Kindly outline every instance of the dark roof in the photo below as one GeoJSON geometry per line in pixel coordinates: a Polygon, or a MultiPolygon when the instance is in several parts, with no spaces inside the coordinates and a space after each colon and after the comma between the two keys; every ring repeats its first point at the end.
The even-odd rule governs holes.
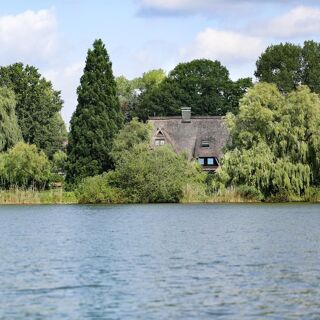
{"type": "Polygon", "coordinates": [[[223,151],[228,139],[228,132],[224,122],[224,117],[202,116],[204,117],[196,116],[191,117],[191,122],[182,122],[182,116],[175,116],[173,117],[153,117],[149,119],[149,123],[153,124],[154,130],[151,143],[154,147],[156,138],[164,137],[167,142],[171,144],[175,152],[180,153],[185,151],[189,154],[189,159],[201,157],[216,157],[221,158],[223,151]],[[202,147],[202,141],[206,141],[209,142],[209,147],[202,147]]]}

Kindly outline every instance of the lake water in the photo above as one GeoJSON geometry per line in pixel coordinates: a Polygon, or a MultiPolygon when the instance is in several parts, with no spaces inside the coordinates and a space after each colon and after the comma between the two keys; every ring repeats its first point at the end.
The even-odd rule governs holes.
{"type": "Polygon", "coordinates": [[[218,319],[320,319],[320,205],[144,205],[110,206],[0,206],[0,319],[218,319]]]}

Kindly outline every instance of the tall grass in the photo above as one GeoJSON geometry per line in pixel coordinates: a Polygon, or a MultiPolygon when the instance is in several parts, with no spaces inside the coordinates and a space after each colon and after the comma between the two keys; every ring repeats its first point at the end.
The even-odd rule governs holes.
{"type": "MultiPolygon", "coordinates": [[[[74,192],[66,192],[61,189],[55,189],[43,191],[13,189],[9,190],[0,190],[0,204],[59,204],[76,204],[80,202],[74,192]]],[[[257,199],[254,199],[244,196],[242,192],[233,188],[228,189],[222,192],[214,193],[210,195],[206,194],[205,190],[201,184],[189,184],[184,188],[183,197],[180,202],[183,203],[248,203],[261,202],[257,199]]],[[[302,201],[315,203],[320,202],[320,188],[309,188],[304,197],[289,198],[283,199],[278,198],[266,199],[265,202],[283,202],[302,201]]],[[[119,199],[113,203],[125,203],[119,199]]],[[[93,203],[88,201],[87,203],[93,203]]]]}
{"type": "Polygon", "coordinates": [[[251,203],[260,202],[260,200],[249,198],[244,196],[237,190],[233,188],[231,188],[221,192],[214,193],[208,197],[206,202],[211,203],[251,203]]]}
{"type": "Polygon", "coordinates": [[[200,185],[187,185],[184,190],[183,197],[181,201],[183,203],[240,203],[257,202],[261,202],[258,200],[253,198],[249,198],[244,196],[237,190],[233,188],[228,189],[224,191],[217,192],[210,195],[207,195],[204,188],[200,185]]]}
{"type": "Polygon", "coordinates": [[[43,191],[28,190],[14,189],[9,190],[0,190],[0,204],[71,204],[78,203],[78,200],[73,192],[66,192],[61,189],[55,189],[43,191]]]}

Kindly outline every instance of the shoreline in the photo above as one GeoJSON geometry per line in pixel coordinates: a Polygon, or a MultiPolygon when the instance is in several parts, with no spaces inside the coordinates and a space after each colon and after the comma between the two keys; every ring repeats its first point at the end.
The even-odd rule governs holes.
{"type": "Polygon", "coordinates": [[[86,203],[80,202],[75,193],[64,191],[61,189],[54,189],[41,191],[27,190],[0,190],[0,206],[11,205],[121,205],[144,204],[189,204],[187,205],[194,204],[249,204],[288,204],[292,203],[299,204],[320,204],[320,199],[317,198],[312,201],[301,198],[293,198],[286,201],[279,201],[279,199],[260,201],[262,200],[248,199],[240,196],[224,195],[218,195],[205,198],[197,199],[186,197],[181,199],[180,202],[174,203],[162,202],[164,203],[135,203],[123,201],[120,201],[116,203],[99,202],[95,203],[86,203]]]}

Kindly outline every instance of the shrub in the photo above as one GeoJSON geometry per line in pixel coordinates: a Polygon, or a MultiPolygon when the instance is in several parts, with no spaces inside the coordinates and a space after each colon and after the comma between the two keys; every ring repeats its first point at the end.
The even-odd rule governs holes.
{"type": "Polygon", "coordinates": [[[120,191],[115,188],[110,186],[109,181],[109,174],[105,173],[104,174],[85,178],[78,186],[75,192],[78,199],[79,203],[90,203],[94,204],[103,203],[116,203],[121,202],[120,191]]]}
{"type": "Polygon", "coordinates": [[[311,202],[320,202],[320,188],[312,187],[311,187],[307,189],[305,193],[305,200],[311,202]]]}
{"type": "Polygon", "coordinates": [[[204,177],[198,164],[191,163],[186,159],[184,155],[179,155],[173,152],[169,146],[158,147],[154,150],[150,150],[147,144],[141,144],[134,147],[130,153],[118,163],[111,183],[122,190],[127,200],[131,202],[151,203],[172,202],[179,202],[183,196],[183,191],[186,185],[204,181],[204,177]]]}
{"type": "Polygon", "coordinates": [[[38,151],[36,146],[21,142],[1,156],[0,167],[2,182],[1,180],[2,186],[8,189],[11,188],[22,188],[26,189],[30,188],[35,189],[43,189],[47,187],[51,179],[51,166],[47,157],[43,151],[38,151]]]}
{"type": "Polygon", "coordinates": [[[263,196],[259,190],[252,186],[242,185],[236,188],[236,190],[239,194],[242,197],[249,200],[255,200],[259,201],[263,199],[263,196]]]}
{"type": "Polygon", "coordinates": [[[178,202],[183,198],[188,185],[196,186],[197,191],[203,188],[205,177],[200,167],[197,163],[189,162],[185,154],[176,154],[169,145],[158,147],[154,150],[150,149],[149,145],[152,128],[149,124],[140,123],[137,119],[134,119],[119,132],[114,141],[111,154],[115,162],[115,171],[108,174],[109,184],[114,187],[122,191],[122,195],[128,202],[137,203],[147,203],[178,202]]]}

